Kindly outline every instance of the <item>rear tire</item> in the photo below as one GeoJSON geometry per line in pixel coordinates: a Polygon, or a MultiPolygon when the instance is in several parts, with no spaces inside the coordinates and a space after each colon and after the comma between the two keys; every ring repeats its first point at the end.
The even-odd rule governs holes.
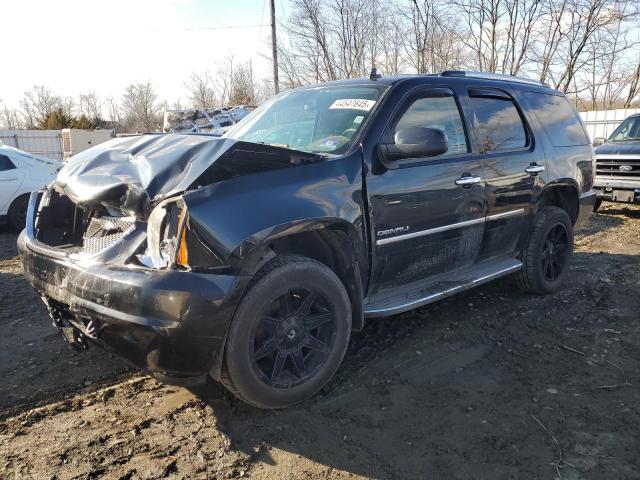
{"type": "Polygon", "coordinates": [[[274,258],[258,273],[241,301],[230,327],[225,350],[225,373],[222,381],[240,399],[253,406],[270,409],[287,407],[303,401],[318,392],[332,377],[342,361],[348,345],[351,329],[351,308],[349,298],[342,283],[332,270],[320,263],[302,256],[286,255],[274,258]]]}
{"type": "Polygon", "coordinates": [[[13,201],[9,208],[8,213],[9,220],[12,226],[19,232],[25,228],[26,224],[26,219],[29,200],[29,194],[25,195],[22,195],[13,200],[13,201]]]}
{"type": "Polygon", "coordinates": [[[568,271],[573,252],[573,226],[566,211],[557,207],[550,206],[541,208],[536,215],[530,236],[521,256],[523,267],[516,275],[516,281],[519,288],[525,291],[541,294],[553,293],[561,287],[568,271]]]}

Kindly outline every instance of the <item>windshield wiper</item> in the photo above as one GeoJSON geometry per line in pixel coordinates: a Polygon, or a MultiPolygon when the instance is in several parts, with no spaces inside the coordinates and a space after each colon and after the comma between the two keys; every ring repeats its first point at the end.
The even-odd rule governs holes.
{"type": "Polygon", "coordinates": [[[263,141],[259,141],[255,143],[266,145],[283,148],[289,148],[289,145],[287,144],[269,143],[263,141]]]}

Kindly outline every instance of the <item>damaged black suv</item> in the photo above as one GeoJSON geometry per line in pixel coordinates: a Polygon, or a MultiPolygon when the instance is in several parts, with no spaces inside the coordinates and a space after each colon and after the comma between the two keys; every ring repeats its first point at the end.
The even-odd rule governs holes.
{"type": "Polygon", "coordinates": [[[360,330],[368,319],[401,313],[511,273],[525,290],[541,294],[556,291],[566,276],[572,253],[573,231],[593,210],[594,151],[579,118],[562,93],[525,79],[453,71],[435,75],[383,77],[335,82],[288,91],[267,102],[222,137],[169,134],[132,136],[115,139],[74,156],[63,168],[52,186],[31,196],[26,229],[17,240],[25,274],[41,294],[56,325],[69,341],[80,347],[95,342],[141,366],[163,381],[184,384],[204,381],[207,375],[223,383],[246,403],[266,408],[288,407],[318,392],[339,368],[353,330],[360,330]]]}

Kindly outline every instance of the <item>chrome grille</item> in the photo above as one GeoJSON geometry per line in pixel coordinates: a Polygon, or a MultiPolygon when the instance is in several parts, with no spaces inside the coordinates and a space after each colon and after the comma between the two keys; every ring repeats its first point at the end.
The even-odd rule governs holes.
{"type": "Polygon", "coordinates": [[[636,159],[622,159],[613,157],[607,158],[596,158],[596,175],[601,176],[631,178],[640,177],[640,156],[636,159]]]}
{"type": "Polygon", "coordinates": [[[93,217],[90,222],[83,237],[81,253],[95,254],[100,252],[119,240],[134,224],[134,219],[131,217],[124,217],[105,216],[101,217],[93,217]]]}

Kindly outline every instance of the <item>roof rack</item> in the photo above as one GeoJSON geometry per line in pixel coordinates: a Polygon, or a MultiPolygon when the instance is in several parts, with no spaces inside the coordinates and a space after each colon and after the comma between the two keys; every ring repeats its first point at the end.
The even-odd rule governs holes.
{"type": "Polygon", "coordinates": [[[509,81],[510,82],[534,85],[539,86],[549,87],[549,84],[535,80],[522,77],[505,74],[489,73],[485,72],[454,70],[447,70],[449,71],[444,71],[439,75],[447,77],[458,77],[475,78],[491,80],[509,81]]]}

